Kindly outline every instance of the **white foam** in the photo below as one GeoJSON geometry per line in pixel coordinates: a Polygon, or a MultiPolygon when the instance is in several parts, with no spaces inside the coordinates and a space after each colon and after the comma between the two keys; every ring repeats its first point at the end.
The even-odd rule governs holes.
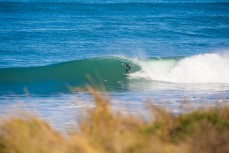
{"type": "Polygon", "coordinates": [[[165,60],[143,61],[138,61],[138,64],[142,67],[142,71],[132,74],[131,77],[136,78],[143,78],[151,80],[178,83],[229,83],[229,54],[208,53],[210,54],[199,54],[197,55],[184,58],[178,61],[172,60],[165,60]]]}

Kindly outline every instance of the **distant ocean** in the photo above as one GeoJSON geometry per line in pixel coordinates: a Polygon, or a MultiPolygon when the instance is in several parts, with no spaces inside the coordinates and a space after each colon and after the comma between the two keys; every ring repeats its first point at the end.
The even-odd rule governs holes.
{"type": "Polygon", "coordinates": [[[56,129],[64,129],[75,122],[75,117],[82,115],[82,110],[86,107],[94,107],[88,92],[79,92],[75,89],[87,85],[104,87],[110,96],[114,108],[121,107],[125,111],[133,113],[143,110],[147,101],[153,101],[158,105],[166,108],[175,113],[181,113],[179,104],[187,102],[195,107],[204,105],[208,106],[217,104],[223,101],[229,102],[229,1],[213,0],[112,0],[105,1],[100,0],[0,0],[0,117],[12,112],[12,107],[18,109],[22,107],[36,112],[43,118],[48,120],[56,129]],[[125,63],[130,64],[131,68],[127,74],[125,63]]]}

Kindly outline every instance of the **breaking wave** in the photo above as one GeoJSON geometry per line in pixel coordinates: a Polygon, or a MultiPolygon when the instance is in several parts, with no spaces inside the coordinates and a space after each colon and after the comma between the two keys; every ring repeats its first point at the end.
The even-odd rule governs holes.
{"type": "Polygon", "coordinates": [[[0,69],[0,92],[13,91],[17,92],[26,87],[31,92],[57,92],[68,91],[67,85],[76,86],[81,87],[91,83],[95,84],[104,85],[109,90],[116,90],[127,89],[133,84],[139,81],[143,83],[142,86],[155,82],[173,83],[178,84],[184,83],[197,84],[229,84],[229,54],[222,54],[213,53],[209,54],[201,54],[188,57],[161,58],[139,59],[135,59],[120,57],[105,57],[71,61],[55,64],[45,66],[31,67],[3,68],[0,69]],[[131,65],[131,69],[127,75],[125,73],[125,67],[122,63],[127,63],[131,65]]]}

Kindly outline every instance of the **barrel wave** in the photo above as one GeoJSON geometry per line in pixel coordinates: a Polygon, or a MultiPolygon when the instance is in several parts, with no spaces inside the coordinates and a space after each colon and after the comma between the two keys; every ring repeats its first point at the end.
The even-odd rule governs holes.
{"type": "Polygon", "coordinates": [[[229,85],[229,54],[224,54],[212,53],[210,54],[201,54],[188,57],[171,57],[143,59],[135,59],[120,57],[104,57],[82,60],[78,60],[43,66],[32,67],[2,68],[0,70],[0,85],[1,93],[12,91],[16,93],[23,92],[23,88],[27,88],[29,92],[40,93],[69,92],[69,86],[78,87],[82,87],[86,85],[96,85],[103,86],[108,90],[126,90],[135,89],[140,87],[140,89],[155,86],[155,82],[158,83],[178,85],[185,84],[209,84],[222,84],[229,85]],[[127,63],[131,65],[131,69],[128,74],[125,74],[125,68],[124,63],[127,63]]]}

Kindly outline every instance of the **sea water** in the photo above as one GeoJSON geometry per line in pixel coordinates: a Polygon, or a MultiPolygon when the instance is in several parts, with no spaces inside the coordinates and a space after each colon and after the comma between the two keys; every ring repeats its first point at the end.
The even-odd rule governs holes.
{"type": "Polygon", "coordinates": [[[77,88],[81,88],[87,85],[96,86],[103,86],[110,96],[113,107],[132,113],[141,112],[149,101],[153,101],[158,105],[176,113],[183,112],[179,107],[180,103],[188,103],[194,106],[215,105],[223,101],[228,103],[229,97],[229,2],[225,0],[144,0],[52,0],[0,0],[0,115],[3,116],[18,109],[25,108],[37,113],[43,118],[48,120],[56,129],[63,129],[76,122],[75,118],[80,117],[84,111],[85,107],[95,107],[88,92],[78,92],[77,88]],[[126,75],[124,63],[128,63],[132,68],[126,75]]]}

